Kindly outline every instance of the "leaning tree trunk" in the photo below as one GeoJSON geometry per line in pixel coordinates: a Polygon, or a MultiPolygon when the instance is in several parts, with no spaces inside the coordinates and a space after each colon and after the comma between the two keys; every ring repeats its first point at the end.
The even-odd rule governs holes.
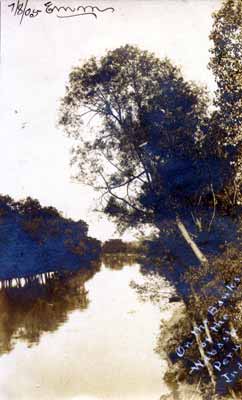
{"type": "Polygon", "coordinates": [[[207,258],[205,256],[200,250],[190,235],[185,226],[178,216],[176,218],[176,222],[177,226],[181,233],[183,237],[188,244],[189,245],[196,256],[201,263],[202,264],[204,264],[208,262],[207,258]]]}
{"type": "MultiPolygon", "coordinates": [[[[212,365],[207,358],[205,352],[203,348],[201,339],[199,335],[195,335],[195,337],[198,347],[202,360],[207,369],[209,375],[212,383],[214,393],[215,393],[216,383],[216,379],[215,374],[214,374],[212,365]]],[[[193,329],[197,328],[196,327],[196,324],[194,320],[192,321],[193,325],[193,329]]]]}

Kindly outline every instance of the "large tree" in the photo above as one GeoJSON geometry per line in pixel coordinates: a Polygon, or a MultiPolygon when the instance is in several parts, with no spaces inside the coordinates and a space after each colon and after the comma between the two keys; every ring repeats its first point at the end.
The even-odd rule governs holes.
{"type": "Polygon", "coordinates": [[[184,79],[179,68],[175,67],[168,58],[161,60],[151,53],[141,50],[134,46],[127,45],[107,52],[100,60],[93,57],[71,71],[65,97],[61,101],[60,123],[69,135],[74,136],[78,141],[73,150],[73,163],[78,167],[77,179],[91,185],[102,192],[102,210],[114,218],[120,228],[138,226],[144,223],[151,223],[160,226],[164,219],[176,220],[179,228],[201,261],[206,260],[196,247],[181,221],[181,215],[192,212],[201,203],[201,197],[211,191],[211,187],[218,189],[222,183],[222,177],[219,160],[204,154],[202,144],[208,130],[208,98],[205,90],[184,79]]]}
{"type": "Polygon", "coordinates": [[[217,89],[215,99],[215,104],[216,108],[214,121],[219,133],[219,137],[218,141],[221,148],[230,160],[231,166],[233,170],[232,178],[229,186],[230,200],[234,205],[242,203],[241,193],[242,185],[242,0],[225,0],[220,8],[214,15],[214,23],[210,38],[213,42],[211,53],[210,67],[214,74],[217,85],[217,89]]]}

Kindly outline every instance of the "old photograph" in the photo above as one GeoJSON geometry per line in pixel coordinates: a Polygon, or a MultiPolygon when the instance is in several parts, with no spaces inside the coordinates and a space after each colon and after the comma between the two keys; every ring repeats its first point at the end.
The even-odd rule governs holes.
{"type": "Polygon", "coordinates": [[[0,247],[0,400],[242,400],[242,54],[242,0],[98,0],[91,3],[78,0],[0,0],[1,44],[0,247]]]}

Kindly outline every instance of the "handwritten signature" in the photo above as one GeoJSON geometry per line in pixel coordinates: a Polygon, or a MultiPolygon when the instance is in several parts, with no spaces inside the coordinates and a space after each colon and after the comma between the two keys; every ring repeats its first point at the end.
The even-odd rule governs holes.
{"type": "Polygon", "coordinates": [[[82,16],[91,15],[97,19],[98,13],[103,13],[109,11],[113,12],[116,10],[112,7],[109,7],[102,9],[96,6],[90,5],[85,6],[81,5],[75,6],[57,6],[52,3],[52,1],[49,1],[43,4],[43,8],[35,9],[29,6],[29,0],[22,1],[20,0],[11,3],[7,6],[11,9],[11,13],[15,16],[20,16],[20,25],[25,17],[33,18],[37,17],[40,13],[53,14],[60,18],[66,18],[82,16]]]}

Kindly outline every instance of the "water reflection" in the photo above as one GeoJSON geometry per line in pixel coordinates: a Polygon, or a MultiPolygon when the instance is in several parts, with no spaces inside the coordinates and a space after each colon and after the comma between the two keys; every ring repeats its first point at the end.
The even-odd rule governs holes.
{"type": "Polygon", "coordinates": [[[96,269],[67,277],[53,277],[44,285],[35,284],[38,290],[30,285],[20,288],[4,289],[1,293],[1,353],[5,352],[0,358],[0,384],[1,400],[61,400],[158,400],[162,391],[166,393],[166,387],[162,383],[161,365],[164,370],[165,365],[154,352],[155,338],[159,328],[160,308],[151,303],[140,304],[135,291],[129,286],[131,281],[142,283],[143,278],[138,264],[125,265],[120,270],[121,260],[117,270],[113,259],[107,267],[103,264],[100,270],[96,269]]]}
{"type": "Polygon", "coordinates": [[[125,266],[129,265],[130,266],[134,264],[138,261],[139,256],[138,255],[130,254],[131,255],[125,254],[115,254],[117,255],[109,254],[104,254],[102,257],[104,263],[106,267],[107,267],[114,270],[120,270],[125,266]]]}
{"type": "Polygon", "coordinates": [[[41,335],[45,332],[53,332],[59,328],[67,319],[69,313],[77,309],[82,310],[87,308],[89,303],[87,290],[85,288],[85,284],[88,279],[92,278],[100,267],[100,263],[95,262],[87,268],[82,268],[80,272],[59,273],[55,272],[28,277],[17,280],[5,281],[1,284],[2,288],[0,291],[0,352],[1,354],[11,351],[18,340],[24,340],[30,346],[39,342],[41,335]]]}

